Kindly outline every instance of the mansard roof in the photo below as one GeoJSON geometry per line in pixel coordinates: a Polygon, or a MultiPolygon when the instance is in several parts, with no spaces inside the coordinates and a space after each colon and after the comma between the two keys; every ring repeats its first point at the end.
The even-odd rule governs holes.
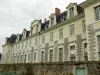
{"type": "MultiPolygon", "coordinates": [[[[60,12],[59,8],[58,7],[59,13],[59,14],[52,13],[49,17],[50,18],[56,16],[56,23],[58,24],[66,20],[67,20],[67,10],[61,13],[60,12]]],[[[31,23],[31,27],[35,25],[36,24],[40,23],[41,25],[41,31],[46,29],[49,28],[49,20],[48,20],[43,23],[41,22],[41,18],[40,20],[35,20],[32,22],[31,23]]],[[[79,14],[84,13],[84,10],[81,5],[83,4],[79,4],[79,5],[76,4],[78,3],[70,3],[66,8],[72,7],[74,5],[77,5],[77,11],[78,13],[79,14]]],[[[11,44],[15,43],[16,38],[17,40],[17,35],[16,34],[13,34],[9,37],[7,37],[7,43],[11,43],[11,44]]],[[[24,28],[23,31],[24,32],[26,33],[25,36],[25,38],[29,37],[30,33],[30,31],[26,31],[28,30],[24,28]]],[[[23,33],[22,34],[18,34],[19,36],[19,41],[22,39],[23,35],[23,33]]]]}

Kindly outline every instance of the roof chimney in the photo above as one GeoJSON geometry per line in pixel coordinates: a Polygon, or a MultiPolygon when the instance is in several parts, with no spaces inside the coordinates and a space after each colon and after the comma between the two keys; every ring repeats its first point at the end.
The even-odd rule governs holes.
{"type": "Polygon", "coordinates": [[[26,27],[25,29],[24,27],[24,31],[27,31],[26,27]]]}
{"type": "Polygon", "coordinates": [[[55,14],[58,15],[60,14],[60,9],[59,8],[55,8],[55,14]]]}

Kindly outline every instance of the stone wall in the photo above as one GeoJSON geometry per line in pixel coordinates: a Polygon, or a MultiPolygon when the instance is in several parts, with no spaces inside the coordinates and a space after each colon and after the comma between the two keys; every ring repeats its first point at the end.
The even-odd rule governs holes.
{"type": "Polygon", "coordinates": [[[83,68],[87,69],[87,74],[85,75],[100,75],[100,62],[64,62],[62,63],[45,63],[31,64],[1,64],[0,67],[0,73],[11,72],[17,72],[18,74],[19,75],[75,75],[75,72],[76,68],[83,68]]]}

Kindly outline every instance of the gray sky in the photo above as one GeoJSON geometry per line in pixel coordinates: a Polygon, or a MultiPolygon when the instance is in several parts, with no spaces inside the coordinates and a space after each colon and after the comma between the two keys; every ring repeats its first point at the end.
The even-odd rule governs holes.
{"type": "Polygon", "coordinates": [[[49,15],[54,12],[56,6],[57,7],[61,9],[61,11],[67,10],[65,9],[70,2],[75,2],[80,3],[86,0],[0,0],[0,52],[2,52],[2,44],[4,44],[5,38],[6,37],[10,36],[13,33],[18,34],[16,33],[21,33],[23,29],[24,28],[29,29],[31,22],[36,19],[41,19],[48,18],[49,15]]]}

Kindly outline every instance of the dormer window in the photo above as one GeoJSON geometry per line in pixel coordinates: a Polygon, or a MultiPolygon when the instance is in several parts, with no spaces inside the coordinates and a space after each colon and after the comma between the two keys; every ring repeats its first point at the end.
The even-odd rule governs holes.
{"type": "Polygon", "coordinates": [[[51,25],[54,25],[54,17],[52,17],[51,20],[51,25]]]}
{"type": "Polygon", "coordinates": [[[74,7],[71,7],[70,10],[70,17],[74,16],[74,7]]]}

